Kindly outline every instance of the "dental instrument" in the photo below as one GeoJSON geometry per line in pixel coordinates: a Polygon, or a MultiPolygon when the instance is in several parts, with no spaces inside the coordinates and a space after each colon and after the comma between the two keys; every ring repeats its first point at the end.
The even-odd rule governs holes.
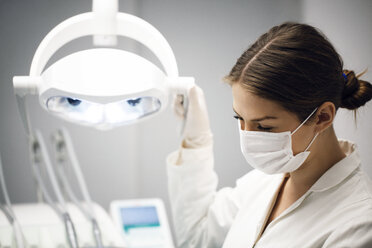
{"type": "Polygon", "coordinates": [[[74,151],[72,141],[70,136],[67,130],[62,128],[53,133],[52,140],[54,145],[56,156],[56,165],[57,175],[62,186],[66,191],[66,193],[70,199],[79,209],[84,215],[92,224],[92,231],[95,241],[97,248],[103,248],[102,236],[101,231],[96,218],[95,214],[93,210],[93,204],[82,172],[76,155],[74,151]],[[75,177],[76,177],[78,184],[85,206],[78,200],[78,198],[73,191],[67,176],[66,170],[68,161],[71,166],[75,177]]]}
{"type": "Polygon", "coordinates": [[[47,151],[45,143],[40,131],[36,130],[33,136],[32,134],[33,140],[31,143],[31,156],[32,166],[35,178],[41,190],[43,196],[45,200],[56,212],[63,222],[65,226],[66,236],[68,243],[71,248],[79,248],[77,237],[74,225],[68,212],[65,200],[61,192],[55,173],[51,164],[51,161],[47,151]],[[44,180],[41,173],[43,164],[44,165],[52,186],[53,192],[57,198],[58,204],[53,201],[45,185],[44,180]]]}
{"type": "Polygon", "coordinates": [[[15,238],[15,244],[17,248],[24,248],[28,247],[23,235],[22,230],[16,217],[13,211],[13,210],[8,193],[6,185],[5,180],[3,169],[1,155],[0,158],[0,184],[4,199],[5,202],[0,204],[0,207],[2,211],[3,211],[9,222],[12,226],[15,238]]]}

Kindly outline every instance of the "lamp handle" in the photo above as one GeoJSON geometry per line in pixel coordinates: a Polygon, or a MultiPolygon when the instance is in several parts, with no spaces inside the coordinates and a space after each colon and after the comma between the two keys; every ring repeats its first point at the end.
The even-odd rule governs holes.
{"type": "Polygon", "coordinates": [[[181,95],[184,109],[185,109],[183,118],[178,132],[179,132],[180,137],[183,137],[185,129],[187,118],[189,106],[188,95],[189,90],[196,85],[195,83],[195,79],[192,77],[179,77],[177,78],[169,78],[168,77],[167,82],[173,95],[181,95]]]}

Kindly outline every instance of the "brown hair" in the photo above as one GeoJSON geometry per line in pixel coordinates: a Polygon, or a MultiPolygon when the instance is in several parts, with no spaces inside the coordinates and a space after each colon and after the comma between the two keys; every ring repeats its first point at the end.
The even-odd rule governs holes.
{"type": "Polygon", "coordinates": [[[305,120],[308,115],[317,107],[327,101],[333,102],[337,110],[338,107],[354,110],[368,102],[372,97],[372,85],[368,82],[358,79],[364,72],[356,76],[353,71],[343,70],[343,61],[332,45],[321,31],[309,25],[291,22],[287,22],[280,25],[272,27],[268,32],[264,34],[240,56],[230,72],[223,80],[231,85],[238,82],[251,93],[276,102],[286,109],[296,114],[301,121],[305,120]]]}

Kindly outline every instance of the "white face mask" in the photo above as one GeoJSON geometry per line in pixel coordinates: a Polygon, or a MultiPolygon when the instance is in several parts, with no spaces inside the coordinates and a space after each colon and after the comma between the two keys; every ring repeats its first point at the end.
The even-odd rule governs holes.
{"type": "Polygon", "coordinates": [[[317,109],[317,107],[292,133],[289,131],[277,133],[258,131],[249,131],[241,130],[239,122],[241,149],[244,156],[247,161],[251,166],[268,174],[288,173],[296,170],[300,167],[310,154],[310,151],[307,151],[318,135],[318,132],[314,137],[310,143],[304,151],[293,156],[291,135],[301,128],[317,109]]]}

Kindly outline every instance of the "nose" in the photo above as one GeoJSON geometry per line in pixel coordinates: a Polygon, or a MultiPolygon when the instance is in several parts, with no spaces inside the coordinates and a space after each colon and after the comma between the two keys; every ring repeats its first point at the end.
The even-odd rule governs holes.
{"type": "Polygon", "coordinates": [[[245,120],[239,120],[238,122],[240,130],[248,131],[250,131],[246,129],[249,129],[247,127],[249,126],[243,121],[245,120]]]}
{"type": "Polygon", "coordinates": [[[244,130],[245,125],[243,120],[238,120],[238,123],[240,130],[244,130]]]}
{"type": "Polygon", "coordinates": [[[255,128],[255,126],[250,123],[246,123],[244,120],[240,120],[238,121],[238,125],[240,129],[240,130],[249,131],[256,131],[255,128]]]}

